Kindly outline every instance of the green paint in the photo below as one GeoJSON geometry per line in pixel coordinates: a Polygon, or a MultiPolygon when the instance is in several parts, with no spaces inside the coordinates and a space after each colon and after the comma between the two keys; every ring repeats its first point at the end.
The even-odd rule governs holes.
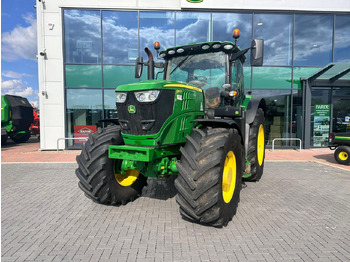
{"type": "Polygon", "coordinates": [[[339,136],[335,136],[334,140],[335,139],[346,140],[350,141],[350,137],[339,136]]]}

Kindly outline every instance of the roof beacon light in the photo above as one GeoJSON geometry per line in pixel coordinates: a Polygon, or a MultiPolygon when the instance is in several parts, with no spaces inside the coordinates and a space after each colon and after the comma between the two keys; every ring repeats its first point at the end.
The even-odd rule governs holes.
{"type": "Polygon", "coordinates": [[[157,56],[158,58],[159,54],[160,44],[157,40],[155,43],[154,41],[154,49],[156,50],[157,56]]]}
{"type": "Polygon", "coordinates": [[[235,40],[235,45],[237,45],[237,41],[240,36],[240,30],[238,29],[234,29],[233,33],[233,37],[235,40]]]}

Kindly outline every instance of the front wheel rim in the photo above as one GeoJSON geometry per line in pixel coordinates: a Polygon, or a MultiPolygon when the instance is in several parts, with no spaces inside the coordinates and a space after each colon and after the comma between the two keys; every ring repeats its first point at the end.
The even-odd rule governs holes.
{"type": "Polygon", "coordinates": [[[339,155],[339,159],[343,161],[346,161],[348,158],[348,154],[345,152],[340,152],[339,155]]]}
{"type": "Polygon", "coordinates": [[[235,155],[233,151],[229,151],[226,156],[223,173],[222,182],[222,191],[223,199],[225,203],[229,203],[231,200],[233,196],[235,189],[237,173],[236,164],[236,159],[235,155]]]}
{"type": "Polygon", "coordinates": [[[264,154],[265,145],[264,128],[262,124],[261,124],[259,128],[258,134],[257,149],[257,154],[259,166],[261,166],[263,164],[264,154]]]}

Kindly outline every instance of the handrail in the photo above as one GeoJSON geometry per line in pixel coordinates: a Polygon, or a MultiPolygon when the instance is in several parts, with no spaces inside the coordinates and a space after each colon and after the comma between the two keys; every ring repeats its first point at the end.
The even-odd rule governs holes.
{"type": "MultiPolygon", "coordinates": [[[[59,150],[59,141],[62,140],[75,140],[79,139],[80,141],[82,139],[86,141],[89,139],[86,137],[82,137],[80,138],[58,138],[57,141],[57,153],[59,150]]],[[[62,150],[64,150],[63,148],[62,150]]]]}
{"type": "Polygon", "coordinates": [[[302,140],[298,138],[275,138],[274,140],[273,138],[272,147],[272,152],[274,152],[274,144],[275,140],[284,140],[282,141],[286,140],[289,141],[287,140],[292,141],[297,141],[301,142],[299,144],[299,152],[301,152],[301,148],[302,140]]]}

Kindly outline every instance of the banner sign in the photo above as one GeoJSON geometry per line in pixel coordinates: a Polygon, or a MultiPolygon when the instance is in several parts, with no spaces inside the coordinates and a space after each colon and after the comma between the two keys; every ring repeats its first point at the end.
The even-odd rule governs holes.
{"type": "Polygon", "coordinates": [[[329,137],[330,119],[330,110],[331,106],[328,104],[316,104],[314,107],[314,118],[313,139],[313,146],[327,146],[328,144],[329,137]]]}
{"type": "MultiPolygon", "coordinates": [[[[95,133],[97,130],[97,126],[93,125],[76,125],[78,126],[74,126],[74,138],[87,138],[90,133],[95,133]]],[[[85,143],[86,141],[86,139],[76,139],[75,142],[76,143],[85,143]]]]}

